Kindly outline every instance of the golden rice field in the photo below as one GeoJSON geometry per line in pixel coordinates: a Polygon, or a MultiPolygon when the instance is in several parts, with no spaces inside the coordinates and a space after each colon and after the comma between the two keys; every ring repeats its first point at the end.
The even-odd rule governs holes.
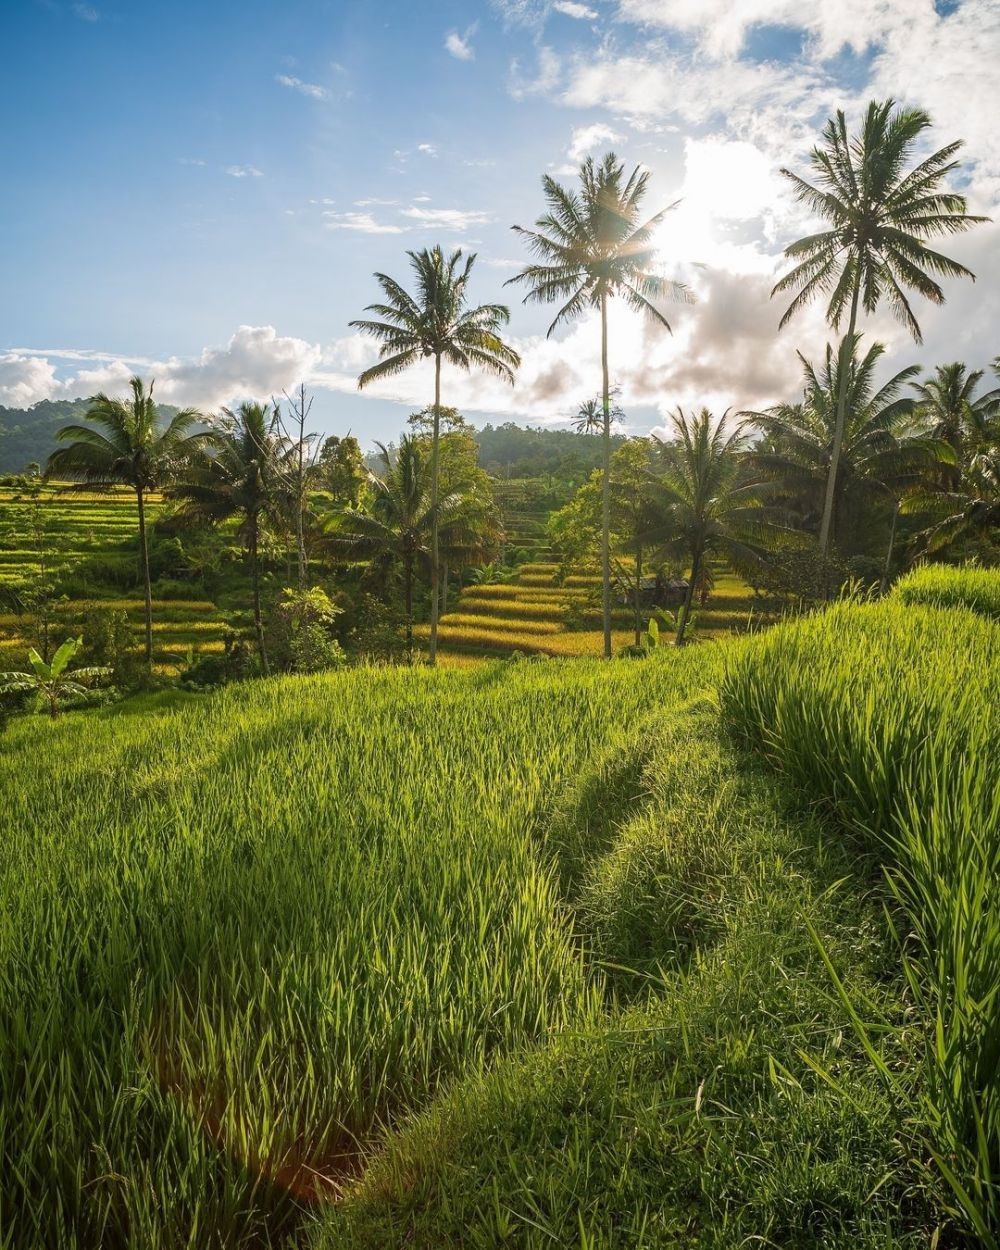
{"type": "MultiPolygon", "coordinates": [[[[24,487],[0,487],[0,588],[31,587],[43,574],[54,578],[71,572],[77,580],[86,581],[88,568],[99,562],[105,565],[126,564],[136,551],[137,517],[133,492],[121,488],[98,492],[80,489],[66,482],[24,487]]],[[[162,674],[174,671],[190,651],[196,653],[221,652],[223,624],[216,604],[206,599],[154,600],[154,665],[162,674]]],[[[79,629],[87,611],[95,607],[126,611],[138,645],[142,632],[143,600],[137,595],[106,597],[98,587],[93,594],[71,596],[54,605],[54,637],[58,639],[79,629]]],[[[30,643],[30,621],[9,610],[0,614],[0,653],[4,666],[18,667],[25,664],[30,643]]],[[[148,516],[155,519],[163,505],[160,495],[149,495],[148,516]]]]}

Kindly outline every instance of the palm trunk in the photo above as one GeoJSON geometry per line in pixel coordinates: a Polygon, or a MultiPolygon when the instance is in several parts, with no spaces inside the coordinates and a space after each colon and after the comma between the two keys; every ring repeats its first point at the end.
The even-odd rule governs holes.
{"type": "Polygon", "coordinates": [[[853,340],[855,332],[860,291],[860,278],[855,281],[852,294],[850,318],[846,337],[841,341],[836,420],[819,539],[820,556],[826,557],[829,549],[837,482],[846,418],[846,410],[850,377],[850,364],[853,357],[853,340]]]}
{"type": "Polygon", "coordinates": [[[248,551],[251,568],[251,574],[254,622],[259,656],[262,670],[265,676],[269,675],[269,665],[266,651],[262,619],[260,587],[259,557],[258,548],[259,534],[258,523],[255,518],[252,526],[248,551]]]}
{"type": "Polygon", "coordinates": [[[675,645],[679,647],[683,645],[694,596],[695,588],[700,572],[702,556],[701,547],[696,546],[693,553],[690,580],[682,608],[675,640],[675,645]]]}
{"type": "Polygon", "coordinates": [[[446,615],[448,610],[449,572],[448,562],[445,559],[442,563],[441,592],[441,616],[446,615]]]}
{"type": "Polygon", "coordinates": [[[603,291],[601,299],[603,435],[602,454],[602,537],[601,541],[603,646],[605,660],[611,658],[610,532],[610,399],[608,355],[607,296],[603,291]]]}
{"type": "Polygon", "coordinates": [[[641,645],[641,589],[642,567],[642,548],[640,544],[636,550],[636,567],[634,601],[634,620],[635,642],[636,646],[641,645]]]}
{"type": "Polygon", "coordinates": [[[145,658],[147,669],[151,669],[152,659],[152,608],[151,585],[147,537],[145,519],[145,506],[144,493],[141,487],[136,488],[138,510],[139,532],[144,591],[145,658]]]}
{"type": "Polygon", "coordinates": [[[296,528],[298,567],[298,584],[300,592],[305,592],[307,584],[307,563],[304,532],[305,481],[304,466],[305,385],[303,382],[300,386],[300,414],[297,465],[297,499],[296,528]]]}
{"type": "Polygon", "coordinates": [[[885,565],[880,589],[882,594],[887,593],[891,572],[891,568],[895,537],[900,506],[899,500],[895,500],[885,565]]]}
{"type": "Polygon", "coordinates": [[[405,558],[404,575],[404,584],[406,623],[406,639],[408,659],[412,665],[413,657],[413,554],[407,554],[405,558]]]}
{"type": "Polygon", "coordinates": [[[431,473],[432,546],[431,555],[431,609],[429,661],[432,666],[436,664],[439,609],[439,545],[438,522],[438,483],[440,416],[440,390],[441,356],[435,355],[435,392],[432,434],[431,473]]]}

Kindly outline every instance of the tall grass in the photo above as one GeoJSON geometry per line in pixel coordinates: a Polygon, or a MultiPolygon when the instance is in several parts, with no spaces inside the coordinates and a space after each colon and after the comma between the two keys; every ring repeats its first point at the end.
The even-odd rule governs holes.
{"type": "Polygon", "coordinates": [[[966,607],[994,620],[1000,620],[1000,569],[961,568],[939,565],[926,565],[912,571],[898,581],[893,588],[893,596],[906,605],[929,604],[941,607],[966,607]]]}
{"type": "MultiPolygon", "coordinates": [[[[901,599],[876,605],[842,604],[823,614],[766,634],[736,656],[720,689],[722,709],[729,723],[809,796],[822,802],[840,822],[883,852],[892,893],[904,914],[900,921],[907,974],[926,1031],[921,1084],[915,1093],[900,1083],[899,1094],[913,1097],[938,1169],[951,1186],[953,1202],[986,1245],[996,1246],[1000,1226],[1000,860],[1000,628],[967,610],[912,606],[901,599]]],[[[871,1055],[888,1081],[897,1081],[872,1042],[871,1055]]]]}
{"type": "Polygon", "coordinates": [[[4,826],[0,926],[0,1247],[13,1250],[35,1247],[187,1248],[274,1244],[301,1206],[336,1192],[354,1165],[358,1146],[380,1123],[424,1104],[443,1079],[480,1070],[490,1057],[587,1015],[591,995],[547,859],[532,832],[561,787],[611,735],[636,723],[658,701],[697,682],[698,662],[685,654],[634,665],[487,666],[470,673],[358,670],[322,678],[250,683],[173,712],[121,709],[49,723],[18,721],[4,737],[0,797],[4,826]]]}

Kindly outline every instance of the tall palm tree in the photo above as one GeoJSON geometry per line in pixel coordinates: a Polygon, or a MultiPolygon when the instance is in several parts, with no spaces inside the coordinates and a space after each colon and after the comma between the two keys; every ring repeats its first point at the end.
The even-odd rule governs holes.
{"type": "Polygon", "coordinates": [[[45,473],[78,479],[97,489],[128,485],[136,494],[144,594],[145,652],[147,667],[152,662],[152,600],[145,509],[148,494],[167,483],[179,468],[211,437],[204,431],[191,431],[202,415],[192,408],[177,412],[164,429],[153,396],[153,381],[147,388],[143,380],[135,375],[129,381],[131,396],[125,399],[111,398],[102,392],[93,398],[84,418],[90,425],[70,424],[57,431],[56,440],[70,445],[58,448],[48,459],[45,473]]]}
{"type": "Polygon", "coordinates": [[[919,344],[923,336],[906,292],[914,291],[938,305],[946,299],[936,277],[975,277],[966,267],[927,246],[927,241],[937,236],[958,234],[986,218],[967,215],[965,198],[944,188],[944,180],[959,167],[954,157],[963,144],[952,142],[910,168],[915,146],[932,123],[924,110],[897,107],[892,99],[869,103],[860,133],[850,137],[842,110],[829,120],[810,158],[815,180],[812,184],[789,170],[780,171],[794,186],[796,198],[829,224],[829,228],[800,239],[784,250],[794,267],[775,285],[771,295],[794,290],[795,295],[779,323],[783,327],[797,311],[817,296],[828,297],[827,320],[837,330],[847,313],[847,331],[842,341],[841,386],[819,538],[820,552],[827,554],[847,404],[848,355],[854,341],[859,308],[871,316],[883,298],[919,344]]]}
{"type": "MultiPolygon", "coordinates": [[[[926,437],[914,418],[914,401],[901,393],[919,371],[918,365],[902,369],[878,387],[875,375],[886,349],[877,342],[859,359],[857,352],[860,336],[855,334],[854,348],[849,352],[845,418],[831,517],[831,536],[838,539],[845,516],[865,524],[866,506],[874,495],[895,501],[906,488],[916,485],[933,470],[952,459],[948,448],[935,438],[926,437]]],[[[802,403],[779,405],[765,412],[744,412],[739,415],[761,429],[763,437],[749,452],[750,462],[763,478],[775,482],[778,495],[786,500],[803,526],[818,525],[825,501],[841,390],[840,370],[844,353],[828,344],[822,369],[817,369],[800,354],[805,381],[802,403]]]]}
{"type": "Polygon", "coordinates": [[[456,249],[447,259],[439,245],[431,249],[407,253],[416,279],[416,295],[411,295],[395,280],[382,272],[374,274],[384,294],[384,302],[369,305],[365,310],[380,319],[357,319],[349,324],[374,338],[380,345],[380,362],[363,372],[358,379],[359,390],[373,382],[399,374],[422,359],[433,359],[435,374],[430,481],[431,525],[431,626],[429,656],[431,664],[436,663],[439,604],[438,588],[440,564],[437,506],[439,490],[439,446],[441,415],[441,367],[443,361],[468,372],[474,364],[513,384],[515,371],[521,362],[518,353],[501,339],[501,330],[509,321],[509,308],[500,304],[468,305],[468,285],[477,255],[456,249]]]}
{"type": "Polygon", "coordinates": [[[413,601],[415,581],[419,566],[432,561],[434,536],[439,538],[452,558],[469,562],[481,557],[488,517],[481,498],[471,484],[461,480],[450,481],[436,506],[432,502],[432,475],[428,470],[424,440],[418,435],[403,435],[396,453],[378,442],[381,473],[370,473],[371,501],[363,508],[343,507],[332,514],[324,525],[333,548],[350,557],[367,558],[381,576],[397,571],[402,574],[406,627],[406,647],[411,660],[413,655],[413,601]]]}
{"type": "Polygon", "coordinates": [[[983,377],[983,370],[970,370],[960,361],[936,367],[934,376],[914,386],[919,414],[926,421],[930,435],[948,442],[955,454],[955,462],[944,475],[944,485],[953,490],[959,486],[962,465],[996,438],[998,431],[990,424],[1000,408],[1000,388],[978,396],[976,392],[983,377]]]}
{"type": "Polygon", "coordinates": [[[524,301],[562,304],[547,333],[589,308],[599,310],[601,326],[602,387],[603,481],[601,554],[604,656],[611,657],[610,492],[610,472],[612,412],[608,352],[608,302],[618,296],[630,307],[652,317],[670,332],[668,320],[652,301],[666,297],[691,299],[684,286],[656,275],[652,234],[673,204],[644,221],[639,214],[648,187],[649,171],[637,166],[626,180],[624,164],[610,151],[598,166],[589,156],[580,167],[580,190],[569,191],[548,174],[541,180],[548,210],[536,221],[534,230],[513,226],[538,259],[508,281],[529,287],[524,301]]]}
{"type": "Polygon", "coordinates": [[[679,409],[670,418],[673,436],[669,441],[659,440],[661,466],[657,474],[659,502],[664,513],[662,551],[686,558],[690,569],[689,581],[677,628],[676,645],[683,645],[696,587],[710,557],[720,555],[739,568],[759,564],[766,549],[776,544],[783,532],[769,521],[763,507],[771,492],[769,486],[748,472],[746,422],[730,423],[727,413],[717,421],[706,408],[691,417],[679,409]]]}
{"type": "Polygon", "coordinates": [[[288,471],[294,455],[294,446],[281,435],[277,408],[264,403],[244,402],[235,412],[225,408],[214,424],[215,455],[206,459],[190,477],[175,488],[174,494],[185,502],[183,513],[217,524],[234,517],[239,519],[238,533],[246,551],[250,574],[255,632],[262,670],[267,675],[269,668],[262,621],[259,547],[265,527],[281,528],[286,517],[288,471]]]}
{"type": "Polygon", "coordinates": [[[903,512],[927,516],[930,523],[916,538],[930,554],[956,550],[968,542],[995,557],[997,536],[1000,531],[1000,449],[993,447],[972,457],[965,469],[956,489],[948,491],[915,491],[902,501],[903,512]]]}

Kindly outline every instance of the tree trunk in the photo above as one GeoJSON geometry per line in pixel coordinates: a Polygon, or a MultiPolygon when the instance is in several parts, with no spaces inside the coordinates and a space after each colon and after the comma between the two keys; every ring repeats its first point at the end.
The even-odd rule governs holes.
{"type": "Polygon", "coordinates": [[[145,657],[147,669],[151,669],[152,657],[152,609],[151,586],[147,537],[145,519],[145,507],[144,492],[140,486],[136,490],[137,497],[140,543],[144,593],[145,657]]]}
{"type": "Polygon", "coordinates": [[[307,563],[304,534],[305,481],[304,466],[304,428],[306,416],[305,384],[303,382],[300,386],[300,403],[297,466],[297,493],[296,528],[298,564],[298,585],[300,592],[305,592],[307,585],[307,563]]]}
{"type": "Polygon", "coordinates": [[[883,595],[887,592],[891,573],[891,567],[897,523],[900,507],[900,500],[895,500],[891,527],[884,570],[880,588],[883,595]]]}
{"type": "Polygon", "coordinates": [[[429,661],[432,666],[436,664],[439,609],[439,545],[438,522],[438,479],[439,457],[441,358],[439,354],[435,358],[435,392],[432,435],[431,470],[432,549],[431,554],[431,611],[429,661]]]}
{"type": "Polygon", "coordinates": [[[441,591],[441,616],[446,615],[448,610],[449,574],[449,567],[446,560],[442,564],[441,591]]]}
{"type": "Polygon", "coordinates": [[[261,604],[258,544],[259,536],[258,523],[255,518],[251,532],[248,553],[250,558],[254,622],[261,667],[265,676],[269,675],[269,665],[266,651],[262,619],[261,604]]]}
{"type": "Polygon", "coordinates": [[[408,659],[411,664],[413,660],[413,609],[412,605],[413,595],[413,554],[408,554],[405,559],[404,585],[406,620],[406,639],[408,659]]]}
{"type": "Polygon", "coordinates": [[[635,645],[639,646],[641,642],[641,590],[642,568],[642,548],[640,544],[636,550],[636,571],[635,580],[634,613],[635,645]]]}
{"type": "Polygon", "coordinates": [[[601,541],[603,649],[604,659],[610,659],[612,654],[611,639],[610,547],[610,428],[611,424],[608,356],[607,295],[602,291],[601,300],[603,434],[602,453],[602,536],[601,541]]]}
{"type": "Polygon", "coordinates": [[[700,572],[702,553],[699,545],[693,552],[690,580],[681,611],[675,642],[678,647],[683,645],[694,596],[695,588],[700,572]]]}
{"type": "Polygon", "coordinates": [[[820,556],[826,557],[829,549],[836,489],[843,438],[846,421],[846,411],[853,353],[853,339],[855,332],[860,291],[860,278],[855,281],[852,297],[850,316],[847,334],[841,342],[836,420],[819,539],[820,556]]]}

